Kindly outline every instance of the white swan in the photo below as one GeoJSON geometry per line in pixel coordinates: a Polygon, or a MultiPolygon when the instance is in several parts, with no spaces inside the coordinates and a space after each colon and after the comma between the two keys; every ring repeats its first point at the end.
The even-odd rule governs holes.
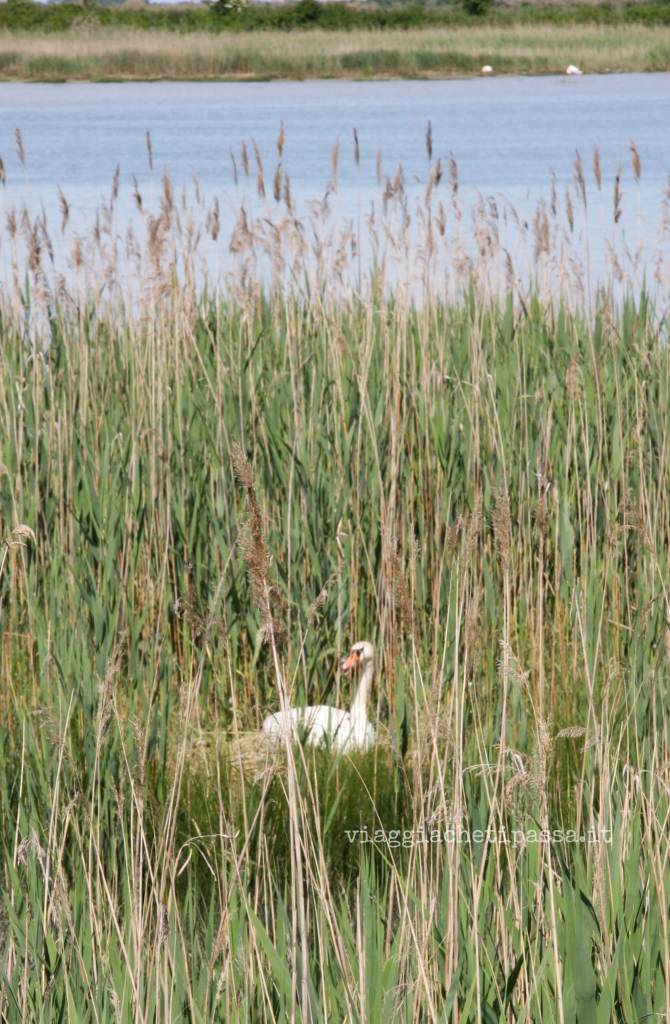
{"type": "Polygon", "coordinates": [[[575,65],[571,64],[567,66],[565,73],[567,75],[583,75],[581,69],[575,65]]]}
{"type": "Polygon", "coordinates": [[[264,734],[278,740],[285,739],[287,734],[294,740],[305,734],[305,741],[314,746],[328,744],[335,751],[369,750],[375,744],[376,732],[372,724],[367,721],[367,704],[374,671],[374,647],[369,641],[354,643],[348,656],[342,663],[342,671],[347,674],[360,670],[360,680],[349,712],[330,706],[292,707],[269,716],[263,721],[262,730],[264,734]]]}

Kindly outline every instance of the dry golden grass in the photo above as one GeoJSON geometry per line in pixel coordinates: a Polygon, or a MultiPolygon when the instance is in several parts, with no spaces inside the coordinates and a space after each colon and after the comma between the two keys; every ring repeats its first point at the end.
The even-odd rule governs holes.
{"type": "Polygon", "coordinates": [[[0,33],[0,78],[35,80],[92,79],[207,79],[361,77],[440,77],[478,73],[483,63],[490,63],[496,73],[562,73],[568,63],[576,63],[586,72],[666,70],[670,65],[670,26],[529,25],[463,27],[445,29],[364,31],[356,33],[314,30],[302,31],[178,35],[170,31],[90,29],[44,36],[0,33]]]}

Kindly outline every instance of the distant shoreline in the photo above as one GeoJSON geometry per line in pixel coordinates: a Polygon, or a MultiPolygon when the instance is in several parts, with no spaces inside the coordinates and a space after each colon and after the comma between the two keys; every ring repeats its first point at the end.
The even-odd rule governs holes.
{"type": "Polygon", "coordinates": [[[502,25],[482,23],[444,28],[390,29],[355,32],[317,29],[218,33],[192,32],[185,34],[160,29],[100,28],[48,33],[0,31],[0,81],[36,82],[91,81],[241,81],[335,79],[365,80],[465,78],[480,75],[485,64],[491,66],[493,75],[535,75],[564,74],[568,65],[577,65],[584,73],[661,72],[670,70],[670,25],[528,24],[521,22],[502,25]]]}

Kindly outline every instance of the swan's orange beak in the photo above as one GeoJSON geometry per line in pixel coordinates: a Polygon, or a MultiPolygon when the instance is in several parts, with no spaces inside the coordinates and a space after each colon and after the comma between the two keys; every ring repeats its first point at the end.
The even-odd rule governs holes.
{"type": "Polygon", "coordinates": [[[360,661],[360,655],[353,650],[346,659],[342,663],[342,671],[346,674],[348,674],[354,670],[358,665],[360,661]]]}

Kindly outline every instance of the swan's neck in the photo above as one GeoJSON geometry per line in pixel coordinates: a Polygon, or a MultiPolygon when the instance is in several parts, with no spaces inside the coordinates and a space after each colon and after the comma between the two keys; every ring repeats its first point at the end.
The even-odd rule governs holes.
{"type": "Polygon", "coordinates": [[[362,674],[354,697],[351,706],[351,715],[354,720],[360,722],[367,722],[367,708],[368,700],[373,674],[373,664],[370,662],[366,664],[362,674]]]}

